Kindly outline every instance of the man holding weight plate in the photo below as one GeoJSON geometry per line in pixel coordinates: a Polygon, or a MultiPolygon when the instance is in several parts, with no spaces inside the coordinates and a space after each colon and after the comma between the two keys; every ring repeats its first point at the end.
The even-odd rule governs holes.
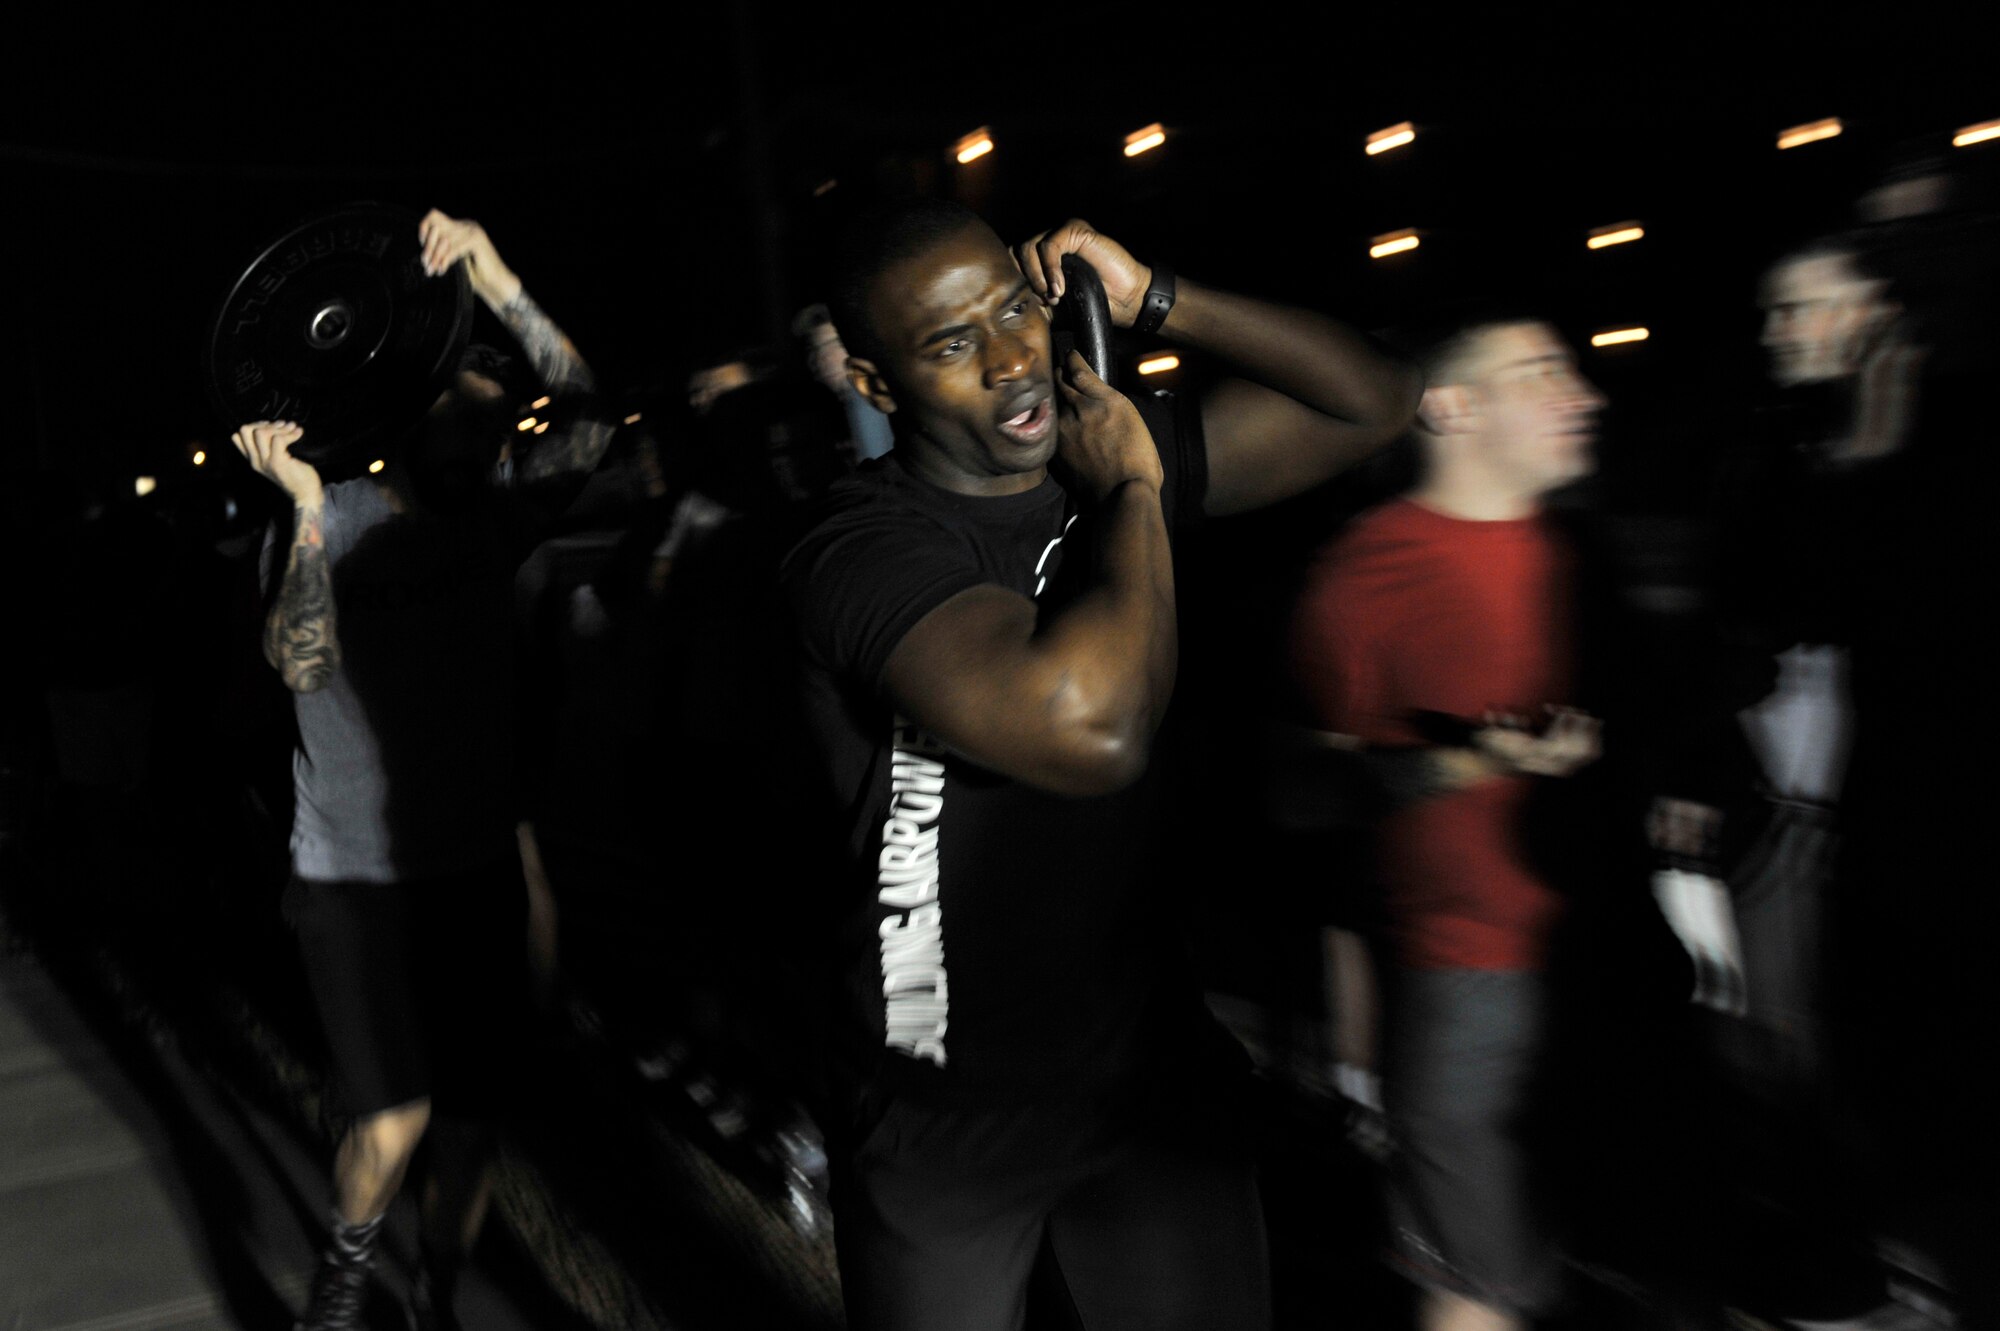
{"type": "Polygon", "coordinates": [[[298,726],[292,880],[285,899],[332,1054],[335,1095],[351,1123],[335,1157],[333,1229],[301,1325],[311,1331],[360,1326],[379,1230],[420,1141],[430,1141],[431,1167],[422,1198],[425,1262],[411,1300],[418,1322],[450,1327],[452,1278],[484,1215],[488,1123],[507,1093],[521,1033],[526,898],[516,841],[512,746],[512,581],[545,519],[564,508],[607,449],[614,427],[597,408],[593,376],[568,339],[527,294],[479,224],[432,211],[420,222],[421,266],[435,280],[463,262],[474,292],[515,338],[536,384],[519,395],[554,399],[544,413],[567,427],[537,438],[517,433],[512,359],[480,345],[468,348],[451,383],[377,474],[330,484],[291,451],[306,431],[286,420],[245,423],[232,438],[240,453],[292,501],[289,541],[267,541],[264,574],[274,596],[265,624],[264,655],[294,694],[298,726]],[[526,438],[533,445],[500,472],[502,444],[526,438]]]}
{"type": "Polygon", "coordinates": [[[853,860],[842,959],[849,998],[840,1094],[829,1119],[838,1243],[849,1324],[857,1328],[1018,1328],[1035,1259],[1046,1246],[1086,1327],[1235,1328],[1269,1324],[1262,1211],[1228,1087],[1233,1048],[1176,962],[1163,884],[1147,880],[1151,744],[1174,684],[1177,656],[1172,538],[1206,516],[1248,511],[1304,491],[1393,439],[1415,410],[1418,376],[1336,321],[1175,279],[1079,220],[1009,250],[974,213],[923,199],[871,218],[847,236],[833,308],[855,389],[892,420],[896,448],[839,483],[783,570],[803,638],[808,711],[846,817],[853,860]],[[1066,295],[1060,260],[1071,253],[1096,267],[1115,323],[1208,353],[1240,371],[1197,403],[1117,394],[1077,356],[1055,363],[1047,310],[1066,295]]]}

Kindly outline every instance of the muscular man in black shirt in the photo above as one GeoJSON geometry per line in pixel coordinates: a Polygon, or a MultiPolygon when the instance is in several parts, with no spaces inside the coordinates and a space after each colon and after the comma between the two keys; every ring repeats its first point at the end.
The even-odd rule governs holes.
{"type": "Polygon", "coordinates": [[[1171,536],[1204,516],[1242,512],[1304,491],[1393,438],[1413,415],[1419,377],[1334,320],[1174,280],[1078,220],[1010,250],[971,212],[927,200],[888,213],[849,238],[835,311],[855,386],[896,425],[896,449],[838,486],[785,567],[804,642],[809,712],[851,821],[849,1114],[834,1124],[836,1216],[849,1319],[856,1328],[1018,1327],[1030,1268],[1046,1242],[1087,1327],[1253,1327],[1269,1321],[1262,1224],[1247,1154],[1198,1068],[1215,1033],[1192,986],[1174,973],[1153,886],[1137,873],[1147,829],[1147,759],[1174,684],[1177,654],[1171,536]],[[1063,298],[1060,258],[1077,252],[1101,274],[1117,325],[1157,332],[1241,369],[1195,407],[1116,394],[1077,357],[1054,364],[1046,308],[1063,298]]]}

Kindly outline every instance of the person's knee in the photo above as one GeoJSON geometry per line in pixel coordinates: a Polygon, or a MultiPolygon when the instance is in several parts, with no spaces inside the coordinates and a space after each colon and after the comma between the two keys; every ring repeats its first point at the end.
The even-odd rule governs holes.
{"type": "Polygon", "coordinates": [[[430,1102],[424,1099],[376,1113],[356,1123],[350,1136],[361,1162],[376,1172],[387,1173],[400,1169],[414,1153],[430,1123],[430,1102]]]}
{"type": "Polygon", "coordinates": [[[1421,1301],[1418,1320],[1420,1331],[1510,1331],[1526,1324],[1524,1319],[1502,1308],[1462,1295],[1441,1290],[1430,1290],[1421,1301]]]}

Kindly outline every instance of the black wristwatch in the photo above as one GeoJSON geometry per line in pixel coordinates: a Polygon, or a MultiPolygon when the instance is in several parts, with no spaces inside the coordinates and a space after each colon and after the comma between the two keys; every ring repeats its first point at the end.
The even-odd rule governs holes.
{"type": "Polygon", "coordinates": [[[1158,331],[1165,321],[1175,302],[1176,284],[1172,269],[1164,264],[1154,264],[1151,269],[1151,280],[1140,309],[1135,318],[1132,330],[1136,335],[1149,335],[1158,331]]]}

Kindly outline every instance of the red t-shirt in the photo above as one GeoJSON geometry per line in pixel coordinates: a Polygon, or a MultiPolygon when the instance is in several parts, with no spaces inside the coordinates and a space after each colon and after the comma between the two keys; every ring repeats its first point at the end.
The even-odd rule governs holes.
{"type": "MultiPolygon", "coordinates": [[[[1477,722],[1491,709],[1542,719],[1544,706],[1563,702],[1568,685],[1567,572],[1559,540],[1543,518],[1478,522],[1447,516],[1408,500],[1395,500],[1361,516],[1319,556],[1310,573],[1294,629],[1295,670],[1320,727],[1384,746],[1422,743],[1410,716],[1425,709],[1477,722]]],[[[1408,804],[1386,818],[1381,829],[1381,863],[1391,940],[1402,964],[1423,968],[1531,969],[1538,967],[1559,903],[1555,892],[1529,866],[1522,851],[1519,816],[1532,779],[1512,776],[1408,804]]]]}

